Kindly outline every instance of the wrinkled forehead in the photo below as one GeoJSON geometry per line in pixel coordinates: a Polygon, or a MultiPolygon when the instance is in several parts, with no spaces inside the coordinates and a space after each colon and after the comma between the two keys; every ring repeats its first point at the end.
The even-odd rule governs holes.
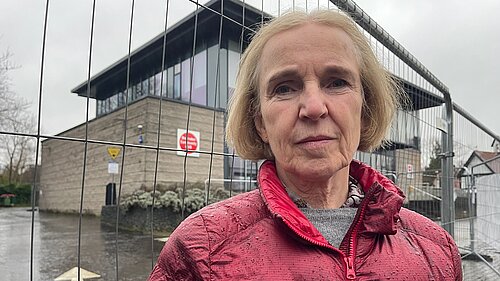
{"type": "Polygon", "coordinates": [[[263,44],[256,67],[256,81],[258,89],[267,80],[272,73],[270,73],[283,66],[289,66],[307,61],[310,56],[318,55],[322,59],[314,62],[318,64],[332,62],[346,65],[351,65],[359,75],[360,63],[361,61],[358,49],[351,36],[340,27],[317,23],[311,23],[307,22],[275,33],[263,44]]]}

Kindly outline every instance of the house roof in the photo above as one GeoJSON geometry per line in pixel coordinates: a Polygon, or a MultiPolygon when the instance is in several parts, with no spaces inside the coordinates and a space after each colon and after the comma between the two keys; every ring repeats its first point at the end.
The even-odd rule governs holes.
{"type": "Polygon", "coordinates": [[[493,160],[492,159],[498,156],[499,158],[500,156],[500,152],[491,152],[479,151],[475,151],[481,159],[481,160],[485,161],[492,160],[491,162],[484,164],[486,165],[496,174],[500,174],[500,158],[493,160]]]}
{"type": "MultiPolygon", "coordinates": [[[[493,152],[474,150],[471,155],[466,162],[464,166],[470,170],[474,169],[474,175],[500,174],[500,152],[493,152]]],[[[458,174],[459,177],[471,173],[463,169],[462,168],[458,174]]]]}

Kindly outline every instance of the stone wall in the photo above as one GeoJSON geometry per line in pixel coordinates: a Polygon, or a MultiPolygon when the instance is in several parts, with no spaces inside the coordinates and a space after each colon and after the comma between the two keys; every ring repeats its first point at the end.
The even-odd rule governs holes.
{"type": "MultiPolygon", "coordinates": [[[[122,181],[121,196],[143,187],[152,188],[157,168],[157,183],[168,184],[183,182],[185,176],[187,182],[203,182],[209,177],[210,165],[212,178],[223,178],[223,157],[215,155],[211,157],[213,139],[213,152],[222,154],[224,137],[224,113],[205,108],[190,106],[189,130],[200,132],[200,158],[177,156],[177,129],[185,129],[187,125],[188,105],[171,101],[161,101],[162,109],[160,128],[160,149],[158,163],[156,166],[156,150],[158,137],[159,99],[154,97],[145,97],[129,105],[127,115],[127,125],[126,143],[137,145],[139,134],[138,125],[142,125],[144,144],[139,147],[128,147],[122,150],[115,161],[121,165],[123,155],[125,155],[122,181]]],[[[109,146],[118,146],[123,142],[125,123],[125,107],[114,112],[90,121],[88,125],[88,136],[85,179],[83,175],[86,124],[82,124],[57,135],[73,140],[63,140],[49,139],[42,142],[39,209],[63,212],[79,212],[82,191],[82,181],[84,178],[83,206],[84,213],[99,215],[105,202],[106,184],[113,181],[117,183],[117,192],[119,192],[120,174],[112,176],[108,172],[108,162],[112,160],[106,151],[109,146]],[[99,142],[115,142],[117,145],[100,144],[99,142]]]]}
{"type": "MultiPolygon", "coordinates": [[[[146,209],[138,207],[133,207],[126,211],[121,208],[119,215],[119,228],[126,230],[146,233],[151,231],[151,218],[153,217],[153,229],[155,232],[168,233],[172,232],[182,221],[183,219],[180,213],[176,213],[168,208],[162,208],[154,209],[153,216],[151,215],[151,207],[146,209]]],[[[103,206],[101,213],[101,223],[106,225],[116,227],[116,205],[110,206],[103,206]]]]}

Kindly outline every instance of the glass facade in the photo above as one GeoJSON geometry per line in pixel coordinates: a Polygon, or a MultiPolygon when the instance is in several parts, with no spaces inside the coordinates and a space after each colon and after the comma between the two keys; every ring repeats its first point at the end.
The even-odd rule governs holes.
{"type": "Polygon", "coordinates": [[[420,150],[420,135],[421,137],[420,124],[419,111],[401,111],[401,110],[397,112],[392,124],[392,129],[390,132],[389,139],[394,142],[398,143],[420,150]]]}
{"type": "Polygon", "coordinates": [[[380,151],[375,151],[371,153],[357,151],[354,158],[362,162],[369,164],[369,165],[387,175],[392,173],[396,173],[396,167],[395,150],[378,150],[380,151]]]}
{"type": "Polygon", "coordinates": [[[192,58],[188,58],[169,67],[165,70],[143,78],[143,80],[132,84],[127,90],[118,91],[111,96],[103,100],[97,100],[96,115],[101,116],[125,106],[126,102],[126,95],[128,95],[128,102],[130,103],[144,96],[159,96],[174,100],[181,101],[195,105],[220,109],[226,109],[228,98],[234,90],[240,57],[240,53],[236,51],[218,47],[218,44],[205,49],[201,50],[192,58]]]}
{"type": "Polygon", "coordinates": [[[195,55],[194,58],[192,85],[192,103],[197,104],[208,106],[207,101],[207,53],[204,49],[203,51],[195,55]]]}
{"type": "MultiPolygon", "coordinates": [[[[256,180],[257,176],[258,168],[261,163],[254,162],[242,159],[236,156],[225,156],[225,169],[224,173],[226,178],[230,177],[233,180],[225,183],[226,188],[229,188],[234,191],[246,191],[251,190],[257,188],[256,180]]],[[[232,155],[234,151],[230,148],[228,148],[228,153],[232,155]]]]}
{"type": "Polygon", "coordinates": [[[229,49],[228,54],[228,81],[227,79],[228,87],[228,99],[231,97],[234,91],[236,84],[236,77],[239,69],[240,53],[229,49]]]}

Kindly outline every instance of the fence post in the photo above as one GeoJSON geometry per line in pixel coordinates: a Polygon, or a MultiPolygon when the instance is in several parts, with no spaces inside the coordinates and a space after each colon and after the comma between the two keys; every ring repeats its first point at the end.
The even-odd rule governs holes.
{"type": "Polygon", "coordinates": [[[442,179],[441,190],[442,194],[441,207],[441,220],[443,228],[454,238],[455,209],[454,198],[454,190],[453,181],[454,177],[453,170],[453,158],[454,154],[453,147],[453,105],[449,91],[444,91],[445,108],[444,109],[443,114],[446,124],[446,131],[442,131],[442,145],[443,151],[441,155],[442,179]]]}
{"type": "Polygon", "coordinates": [[[469,227],[470,247],[472,252],[475,252],[475,228],[474,221],[476,217],[475,209],[473,200],[475,193],[474,195],[475,185],[475,177],[473,172],[473,168],[471,168],[470,173],[470,181],[468,193],[469,197],[468,199],[469,209],[468,211],[469,215],[468,214],[469,220],[469,227]]]}

